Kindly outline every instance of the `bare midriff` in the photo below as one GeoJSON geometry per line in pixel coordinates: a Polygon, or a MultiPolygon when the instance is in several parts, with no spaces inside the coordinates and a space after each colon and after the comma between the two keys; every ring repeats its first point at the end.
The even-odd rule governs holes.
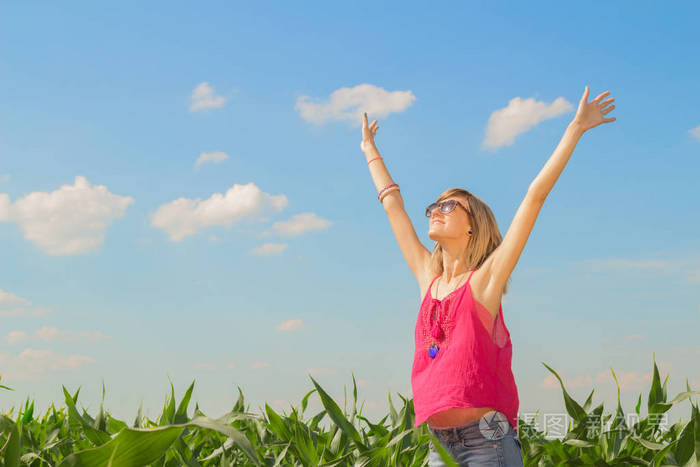
{"type": "Polygon", "coordinates": [[[452,408],[438,412],[430,416],[427,420],[427,422],[430,427],[440,429],[456,427],[470,423],[480,419],[486,412],[497,410],[490,407],[480,407],[478,408],[452,408]]]}

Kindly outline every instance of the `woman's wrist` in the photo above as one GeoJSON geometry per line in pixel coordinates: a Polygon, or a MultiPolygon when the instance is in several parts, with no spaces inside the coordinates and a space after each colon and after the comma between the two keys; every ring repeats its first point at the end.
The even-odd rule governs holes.
{"type": "Polygon", "coordinates": [[[573,119],[567,127],[580,136],[585,132],[585,130],[582,124],[578,120],[574,119],[574,121],[573,119]]]}
{"type": "Polygon", "coordinates": [[[378,149],[377,150],[376,146],[373,141],[363,141],[361,145],[362,152],[367,156],[368,160],[369,158],[373,158],[380,155],[379,154],[378,149]]]}

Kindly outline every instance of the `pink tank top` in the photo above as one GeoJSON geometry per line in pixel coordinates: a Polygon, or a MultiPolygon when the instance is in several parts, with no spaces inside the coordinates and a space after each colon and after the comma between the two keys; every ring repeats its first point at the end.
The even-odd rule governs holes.
{"type": "Polygon", "coordinates": [[[517,433],[517,416],[519,401],[517,389],[511,368],[512,348],[509,331],[504,324],[501,305],[495,321],[487,309],[473,298],[469,282],[474,270],[463,285],[440,300],[433,298],[431,292],[432,284],[438,276],[433,279],[421,304],[415,329],[415,348],[411,379],[415,414],[415,427],[419,426],[433,414],[450,408],[493,407],[504,414],[517,433]]]}

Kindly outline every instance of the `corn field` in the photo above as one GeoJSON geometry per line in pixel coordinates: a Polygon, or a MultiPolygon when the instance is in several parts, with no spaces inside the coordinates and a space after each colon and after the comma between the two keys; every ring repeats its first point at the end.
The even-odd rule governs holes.
{"type": "MultiPolygon", "coordinates": [[[[266,403],[263,415],[248,413],[241,390],[231,411],[217,418],[209,418],[195,406],[191,419],[187,412],[194,385],[194,380],[177,404],[172,386],[160,416],[155,421],[144,417],[140,406],[133,424],[114,418],[103,409],[105,392],[103,383],[101,408],[94,417],[77,407],[80,388],[72,395],[63,387],[65,406],[58,409],[52,404],[42,418],[34,415],[34,402],[27,400],[15,417],[11,411],[0,416],[0,466],[200,466],[426,466],[428,461],[429,443],[431,439],[448,466],[456,464],[424,424],[414,429],[413,401],[400,396],[404,405],[397,411],[389,393],[389,413],[375,424],[362,415],[362,406],[357,411],[357,386],[353,375],[353,404],[349,414],[346,406],[343,411],[330,395],[310,376],[314,386],[288,414],[278,414],[266,403]],[[324,409],[309,418],[304,416],[309,398],[316,391],[324,409]],[[328,417],[329,430],[318,425],[324,417],[328,417]]],[[[628,427],[620,402],[620,390],[615,373],[611,370],[617,386],[617,407],[614,413],[603,414],[603,404],[591,409],[593,390],[582,405],[570,397],[556,371],[542,363],[557,378],[562,388],[565,409],[572,421],[564,437],[553,439],[521,419],[518,426],[525,466],[586,465],[696,466],[700,441],[700,416],[692,397],[700,392],[692,391],[686,379],[686,390],[667,402],[667,376],[662,386],[654,357],[652,382],[647,399],[647,416],[628,427]],[[656,421],[659,415],[687,398],[691,406],[690,421],[679,422],[662,431],[656,421]]],[[[639,417],[642,398],[641,393],[634,411],[639,417]]],[[[0,391],[12,389],[0,384],[0,391]]]]}

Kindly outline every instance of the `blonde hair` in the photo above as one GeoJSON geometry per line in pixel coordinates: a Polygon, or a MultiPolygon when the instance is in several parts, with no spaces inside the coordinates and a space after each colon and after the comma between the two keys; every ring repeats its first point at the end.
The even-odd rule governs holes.
{"type": "MultiPolygon", "coordinates": [[[[471,220],[471,227],[472,235],[464,255],[464,260],[469,271],[480,267],[501,242],[502,238],[495,217],[487,204],[479,198],[468,191],[460,188],[451,188],[446,190],[438,197],[437,202],[453,196],[458,196],[466,198],[471,220]]],[[[443,252],[440,243],[436,242],[431,256],[430,267],[435,275],[443,274],[443,252]]],[[[511,277],[509,277],[504,285],[502,293],[506,294],[511,277]]]]}

